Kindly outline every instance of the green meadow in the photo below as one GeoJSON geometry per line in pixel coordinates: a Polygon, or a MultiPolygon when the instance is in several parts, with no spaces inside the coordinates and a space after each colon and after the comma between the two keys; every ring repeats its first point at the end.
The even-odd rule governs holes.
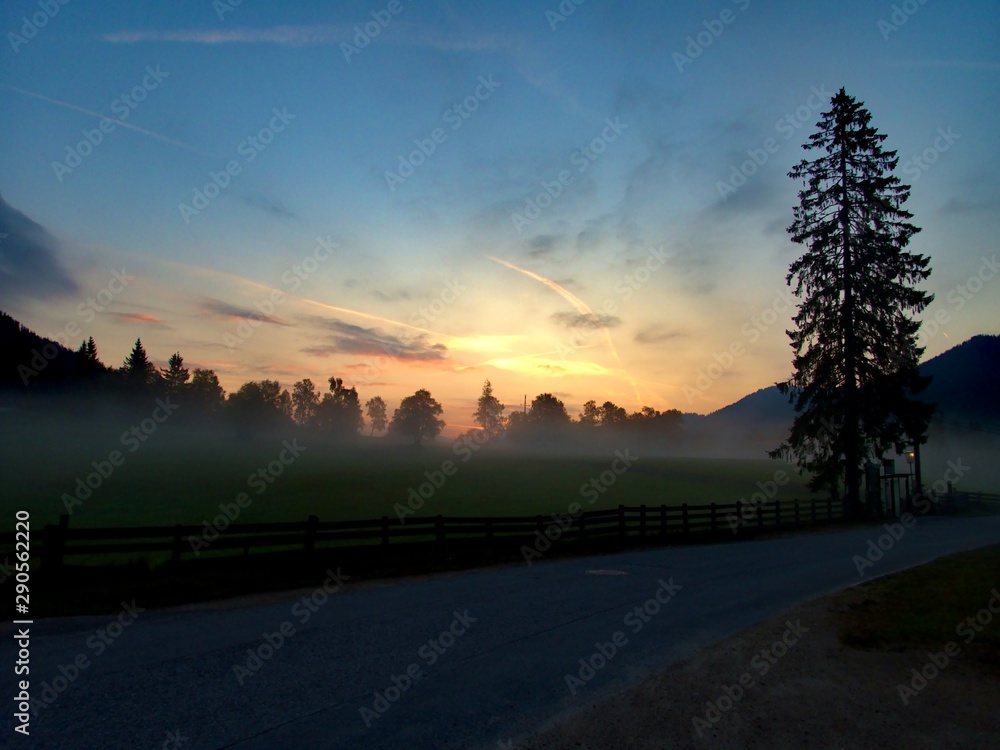
{"type": "Polygon", "coordinates": [[[798,473],[785,463],[766,460],[700,459],[648,456],[626,445],[584,457],[513,449],[492,445],[473,449],[462,445],[402,446],[371,438],[347,447],[293,436],[242,440],[226,435],[160,430],[143,442],[121,441],[118,431],[66,426],[60,432],[17,430],[19,437],[6,443],[1,461],[8,512],[30,510],[34,528],[54,521],[71,508],[71,526],[114,527],[200,523],[219,514],[219,505],[233,504],[245,492],[240,522],[304,521],[311,514],[323,520],[369,519],[396,515],[399,508],[415,509],[415,516],[501,516],[564,513],[574,502],[589,510],[631,505],[734,503],[768,486],[780,502],[811,497],[798,473]],[[616,457],[616,449],[630,464],[616,457]]]}

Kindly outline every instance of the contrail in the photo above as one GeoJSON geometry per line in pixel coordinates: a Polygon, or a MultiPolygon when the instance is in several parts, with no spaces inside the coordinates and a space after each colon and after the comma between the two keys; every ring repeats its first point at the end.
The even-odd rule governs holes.
{"type": "MultiPolygon", "coordinates": [[[[541,283],[561,296],[574,307],[578,313],[590,316],[596,319],[596,315],[588,305],[575,295],[550,279],[496,257],[487,255],[489,259],[527,276],[541,283]]],[[[620,367],[625,379],[631,384],[637,400],[641,401],[637,383],[626,371],[607,328],[603,328],[605,340],[613,356],[620,367]]]]}
{"type": "Polygon", "coordinates": [[[351,309],[331,305],[307,298],[300,297],[299,300],[306,303],[328,310],[372,320],[398,327],[410,329],[434,336],[446,339],[456,338],[450,334],[446,334],[388,318],[351,309]]]}
{"type": "Polygon", "coordinates": [[[32,97],[55,105],[92,116],[101,120],[106,119],[124,128],[132,130],[152,138],[200,155],[211,157],[212,155],[179,141],[101,113],[92,111],[82,107],[37,93],[6,84],[0,84],[3,87],[26,96],[32,97]]]}
{"type": "MultiPolygon", "coordinates": [[[[407,323],[361,311],[332,305],[288,293],[301,302],[330,311],[380,322],[396,327],[408,329],[449,340],[457,337],[407,323]]],[[[156,263],[178,269],[184,272],[212,278],[218,278],[230,283],[234,282],[258,288],[267,291],[271,291],[277,287],[236,274],[182,262],[159,258],[154,259],[156,263]]]]}

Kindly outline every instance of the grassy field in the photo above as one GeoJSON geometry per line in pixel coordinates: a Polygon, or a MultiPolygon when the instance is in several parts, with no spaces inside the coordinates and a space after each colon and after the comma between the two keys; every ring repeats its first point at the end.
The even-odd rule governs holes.
{"type": "Polygon", "coordinates": [[[131,526],[202,522],[245,491],[252,501],[239,520],[249,522],[303,520],[312,513],[324,521],[394,516],[397,503],[406,506],[412,490],[428,495],[417,515],[528,515],[564,512],[576,501],[586,509],[613,508],[620,504],[732,503],[752,495],[783,471],[789,480],[782,486],[773,485],[777,501],[810,497],[797,473],[785,463],[762,460],[687,459],[644,456],[632,450],[637,460],[621,475],[612,474],[613,450],[590,457],[543,457],[490,447],[455,452],[451,445],[429,447],[391,446],[374,439],[348,449],[298,438],[305,451],[283,466],[279,460],[286,437],[237,442],[230,437],[159,431],[140,444],[120,442],[120,429],[104,430],[68,425],[58,433],[20,430],[21,436],[5,445],[0,465],[3,472],[6,510],[29,509],[35,527],[55,521],[65,509],[64,496],[79,496],[81,503],[73,505],[72,526],[131,526]],[[103,467],[107,474],[111,452],[118,449],[125,460],[104,479],[93,472],[103,467]],[[581,495],[581,487],[596,479],[600,487],[581,495]],[[83,487],[89,473],[97,489],[83,487]]]}
{"type": "Polygon", "coordinates": [[[867,584],[857,591],[864,593],[864,599],[850,606],[843,615],[840,625],[840,637],[843,643],[857,648],[892,651],[910,648],[940,650],[950,639],[963,644],[972,635],[973,650],[981,662],[1000,673],[1000,628],[962,625],[968,617],[973,617],[988,604],[1000,584],[1000,545],[944,558],[918,568],[886,577],[867,584]]]}

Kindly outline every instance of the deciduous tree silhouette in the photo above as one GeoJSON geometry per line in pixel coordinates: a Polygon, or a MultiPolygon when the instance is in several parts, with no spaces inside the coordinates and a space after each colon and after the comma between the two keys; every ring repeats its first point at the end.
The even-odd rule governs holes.
{"type": "Polygon", "coordinates": [[[910,398],[930,382],[916,370],[923,349],[916,344],[920,322],[914,319],[934,298],[914,287],[930,275],[927,257],[904,250],[918,228],[909,222],[913,215],[902,208],[911,190],[892,174],[898,163],[896,152],[881,149],[886,137],[870,126],[871,114],[842,88],[835,96],[804,149],[822,152],[817,158],[800,162],[788,175],[805,183],[789,231],[792,241],[809,247],[790,267],[786,281],[801,299],[790,336],[794,353],[792,378],[778,385],[794,404],[796,415],[789,438],[769,455],[789,458],[812,474],[813,488],[826,484],[834,491],[842,480],[848,511],[858,514],[862,465],[867,458],[880,458],[890,445],[908,440],[924,442],[932,408],[910,398]]]}
{"type": "Polygon", "coordinates": [[[245,382],[235,393],[230,394],[226,405],[238,429],[251,433],[261,430],[283,428],[289,426],[292,417],[291,398],[287,390],[282,390],[278,381],[267,380],[245,382]]]}
{"type": "Polygon", "coordinates": [[[316,410],[316,423],[318,428],[340,438],[356,437],[363,424],[362,412],[358,394],[355,388],[348,388],[344,386],[342,379],[331,376],[328,381],[329,385],[329,392],[324,395],[316,410]]]}
{"type": "Polygon", "coordinates": [[[441,405],[431,396],[430,392],[424,389],[420,389],[410,396],[403,399],[399,407],[395,411],[389,428],[392,433],[413,439],[414,443],[419,445],[425,439],[432,439],[438,435],[445,425],[444,421],[437,417],[443,412],[441,405]]]}
{"type": "Polygon", "coordinates": [[[483,387],[482,392],[477,404],[477,409],[473,416],[474,420],[480,425],[488,438],[493,439],[503,431],[505,405],[501,403],[493,394],[491,382],[486,380],[483,387]]]}
{"type": "Polygon", "coordinates": [[[194,413],[202,417],[213,417],[221,411],[225,402],[225,393],[214,370],[196,368],[193,372],[192,378],[186,389],[186,394],[194,413]]]}
{"type": "Polygon", "coordinates": [[[297,425],[304,426],[312,424],[315,418],[320,400],[319,394],[311,379],[306,378],[294,384],[291,395],[292,403],[292,416],[297,425]]]}
{"type": "Polygon", "coordinates": [[[373,435],[376,430],[381,432],[386,428],[388,420],[387,417],[387,406],[383,399],[379,396],[375,396],[366,402],[366,412],[372,426],[371,434],[373,435]]]}

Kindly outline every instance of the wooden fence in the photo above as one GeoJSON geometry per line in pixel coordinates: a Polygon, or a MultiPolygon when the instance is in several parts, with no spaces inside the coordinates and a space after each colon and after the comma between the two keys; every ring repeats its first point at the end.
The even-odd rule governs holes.
{"type": "Polygon", "coordinates": [[[43,527],[41,557],[42,571],[59,571],[67,558],[94,555],[141,556],[153,554],[174,562],[224,552],[250,555],[252,551],[299,551],[308,556],[317,550],[339,548],[372,554],[413,550],[418,545],[444,551],[457,548],[519,549],[523,544],[543,552],[552,544],[570,543],[581,547],[596,542],[688,541],[708,537],[732,538],[771,529],[835,521],[844,517],[841,503],[828,500],[793,501],[789,503],[631,506],[577,513],[513,517],[414,517],[402,520],[385,517],[370,520],[320,521],[315,515],[302,522],[219,524],[218,529],[207,524],[125,528],[76,528],[69,526],[69,516],[61,515],[59,524],[43,527]]]}

